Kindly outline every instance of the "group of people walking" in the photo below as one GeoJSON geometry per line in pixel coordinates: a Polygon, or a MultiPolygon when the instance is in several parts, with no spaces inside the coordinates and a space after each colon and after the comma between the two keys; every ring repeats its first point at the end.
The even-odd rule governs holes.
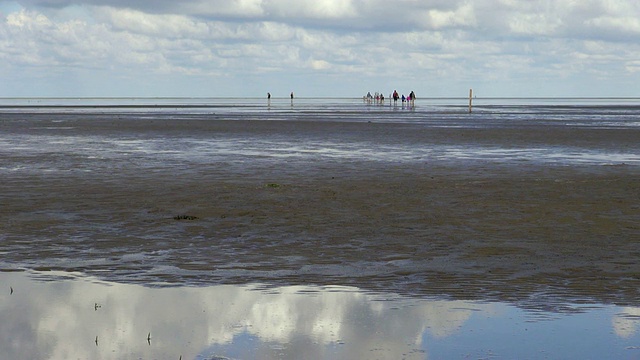
{"type": "Polygon", "coordinates": [[[408,102],[412,105],[416,104],[415,103],[415,99],[416,97],[414,91],[411,91],[409,95],[405,97],[404,93],[403,95],[402,93],[401,97],[395,89],[392,95],[392,97],[395,104],[400,98],[402,102],[403,103],[408,102]]]}
{"type": "MultiPolygon", "coordinates": [[[[397,104],[398,100],[402,101],[403,107],[407,103],[412,106],[415,105],[415,101],[416,97],[414,91],[411,91],[408,96],[403,95],[405,94],[400,95],[395,89],[389,96],[390,105],[393,99],[393,104],[397,104]]],[[[385,100],[384,94],[376,92],[374,96],[369,91],[366,96],[363,97],[363,100],[369,103],[375,102],[377,104],[383,105],[385,100]]],[[[293,104],[294,95],[295,93],[291,92],[290,97],[293,104]]],[[[271,99],[271,95],[268,91],[267,96],[269,103],[271,99]]]]}
{"type": "MultiPolygon", "coordinates": [[[[413,106],[415,102],[416,97],[414,91],[411,91],[408,96],[403,95],[405,94],[400,95],[395,89],[392,94],[391,93],[389,97],[390,105],[393,99],[393,104],[397,104],[398,100],[401,100],[403,105],[406,103],[413,106]]],[[[370,103],[384,104],[385,98],[383,94],[377,92],[373,96],[369,91],[364,98],[364,100],[370,103]]]]}

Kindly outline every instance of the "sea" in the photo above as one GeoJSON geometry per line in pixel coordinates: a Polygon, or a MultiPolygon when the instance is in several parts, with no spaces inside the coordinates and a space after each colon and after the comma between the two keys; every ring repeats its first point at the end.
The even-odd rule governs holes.
{"type": "MultiPolygon", "coordinates": [[[[582,179],[610,174],[607,184],[618,178],[631,190],[620,209],[608,209],[605,215],[591,217],[564,195],[557,203],[578,214],[552,220],[566,232],[546,237],[561,242],[575,230],[591,250],[621,238],[633,247],[640,237],[635,221],[640,219],[640,188],[632,184],[640,169],[640,98],[420,98],[411,103],[376,102],[361,98],[300,98],[0,98],[0,359],[640,359],[640,284],[634,262],[622,256],[611,265],[629,270],[593,297],[578,286],[598,281],[598,273],[560,276],[531,288],[518,282],[527,276],[489,274],[478,252],[457,260],[446,255],[459,249],[506,237],[539,238],[541,231],[510,228],[509,220],[533,214],[527,204],[507,209],[517,191],[500,188],[506,183],[557,184],[579,190],[582,179]],[[473,217],[496,220],[495,227],[474,224],[473,217]],[[423,254],[440,254],[431,264],[423,254]],[[451,213],[470,218],[452,221],[451,213]],[[462,208],[476,200],[473,211],[462,208]]],[[[598,255],[576,246],[568,256],[573,260],[598,255]]],[[[482,249],[509,259],[510,251],[493,244],[482,249]]],[[[537,261],[528,258],[519,265],[527,273],[537,261]]]]}

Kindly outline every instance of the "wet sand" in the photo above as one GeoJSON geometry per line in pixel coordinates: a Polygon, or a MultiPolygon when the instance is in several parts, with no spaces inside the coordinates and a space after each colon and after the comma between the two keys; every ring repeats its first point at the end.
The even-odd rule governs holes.
{"type": "MultiPolygon", "coordinates": [[[[561,311],[567,303],[586,302],[637,305],[640,285],[640,167],[614,161],[603,164],[519,160],[424,158],[403,161],[317,156],[294,158],[255,155],[193,162],[187,150],[183,159],[160,162],[150,161],[148,154],[132,152],[94,159],[48,151],[36,155],[16,152],[2,158],[8,168],[20,164],[32,170],[57,164],[65,170],[15,171],[3,173],[0,247],[6,267],[25,267],[41,270],[80,271],[115,281],[147,284],[168,283],[187,285],[237,283],[265,283],[277,285],[350,285],[366,290],[422,296],[509,302],[519,306],[561,311]]],[[[1,126],[13,136],[109,136],[141,141],[157,139],[215,137],[239,139],[295,139],[301,144],[320,141],[355,142],[371,141],[373,147],[409,142],[422,147],[496,145],[506,148],[570,147],[637,152],[640,130],[529,126],[495,127],[490,129],[426,127],[410,124],[227,120],[210,121],[132,118],[116,119],[63,114],[43,117],[39,127],[12,119],[1,126]]]]}

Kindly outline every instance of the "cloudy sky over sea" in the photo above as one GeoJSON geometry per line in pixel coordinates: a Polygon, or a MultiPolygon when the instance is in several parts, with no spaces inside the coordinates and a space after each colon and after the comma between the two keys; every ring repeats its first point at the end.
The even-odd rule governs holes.
{"type": "Polygon", "coordinates": [[[472,87],[477,96],[640,96],[640,0],[251,0],[0,0],[0,96],[265,96],[268,90],[275,96],[287,96],[292,90],[299,96],[360,96],[367,92],[415,91],[419,97],[465,96],[472,87]]]}

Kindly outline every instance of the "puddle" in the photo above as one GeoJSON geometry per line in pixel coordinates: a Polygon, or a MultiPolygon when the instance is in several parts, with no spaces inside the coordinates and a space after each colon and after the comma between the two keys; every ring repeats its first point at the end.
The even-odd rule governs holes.
{"type": "Polygon", "coordinates": [[[77,274],[56,272],[2,272],[0,278],[3,288],[0,297],[0,347],[8,359],[301,359],[431,359],[490,358],[494,359],[577,358],[629,359],[640,356],[640,308],[629,307],[576,305],[573,313],[547,313],[523,310],[507,304],[415,298],[388,293],[368,293],[353,287],[331,286],[298,286],[272,287],[260,285],[221,285],[201,287],[154,287],[106,282],[77,274]]]}

